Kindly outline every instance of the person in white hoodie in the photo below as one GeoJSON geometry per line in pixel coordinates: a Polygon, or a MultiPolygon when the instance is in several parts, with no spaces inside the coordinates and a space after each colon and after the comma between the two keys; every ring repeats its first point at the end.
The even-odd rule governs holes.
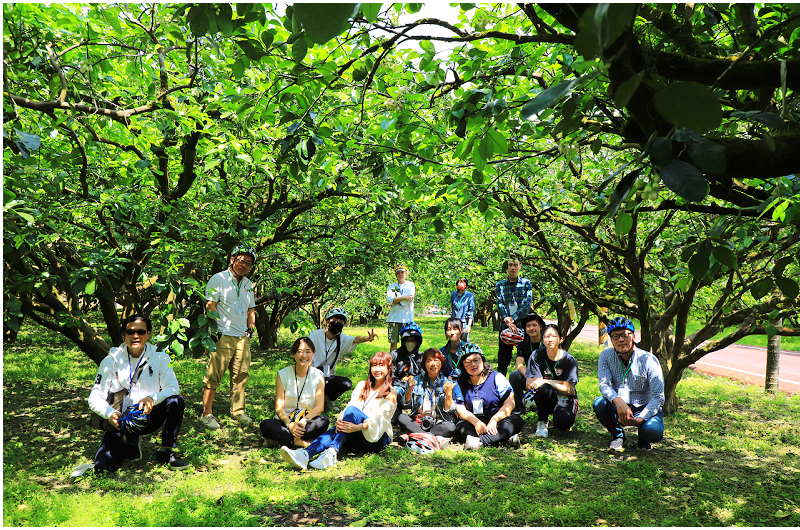
{"type": "Polygon", "coordinates": [[[157,462],[173,469],[185,469],[190,465],[179,459],[173,451],[182,423],[185,406],[184,398],[180,395],[178,382],[170,363],[170,357],[147,342],[153,329],[150,319],[141,315],[132,315],[122,320],[121,327],[124,344],[111,349],[108,355],[100,364],[88,401],[90,409],[101,417],[108,420],[115,430],[105,432],[95,457],[94,472],[116,471],[126,459],[137,460],[142,458],[141,435],[152,433],[162,427],[162,443],[157,452],[157,462]],[[119,421],[130,406],[140,410],[146,417],[135,426],[121,431],[119,421]],[[123,390],[124,399],[121,413],[111,405],[114,394],[123,390]]]}

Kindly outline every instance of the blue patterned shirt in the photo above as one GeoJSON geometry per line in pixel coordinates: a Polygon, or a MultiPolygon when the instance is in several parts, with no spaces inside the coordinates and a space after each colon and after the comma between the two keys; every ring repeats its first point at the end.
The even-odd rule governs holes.
{"type": "Polygon", "coordinates": [[[464,326],[472,322],[474,318],[475,306],[475,301],[474,294],[468,291],[464,291],[463,295],[459,296],[458,291],[454,291],[451,295],[451,317],[459,318],[464,326]]]}
{"type": "Polygon", "coordinates": [[[518,278],[516,283],[512,283],[506,278],[497,283],[495,289],[495,295],[497,303],[498,312],[501,323],[500,331],[508,327],[502,320],[510,315],[515,321],[529,313],[532,300],[532,284],[529,279],[522,278],[518,278]],[[517,306],[517,310],[512,314],[509,307],[515,302],[517,306]]]}
{"type": "Polygon", "coordinates": [[[652,354],[636,347],[629,363],[630,370],[620,361],[613,347],[602,351],[598,360],[598,377],[601,394],[610,402],[618,396],[618,391],[623,381],[623,376],[627,370],[625,380],[629,389],[629,405],[645,407],[635,416],[643,418],[645,422],[659,412],[665,400],[663,373],[658,359],[652,354]]]}

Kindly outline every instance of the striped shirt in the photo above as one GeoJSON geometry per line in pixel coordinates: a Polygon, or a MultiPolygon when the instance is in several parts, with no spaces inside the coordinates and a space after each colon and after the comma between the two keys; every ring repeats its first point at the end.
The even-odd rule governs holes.
{"type": "Polygon", "coordinates": [[[660,363],[654,355],[634,346],[634,352],[629,363],[630,371],[619,359],[613,347],[602,351],[598,360],[598,377],[601,394],[610,402],[618,396],[618,391],[623,381],[623,376],[629,390],[629,405],[637,407],[645,406],[636,416],[648,420],[660,410],[665,400],[664,387],[664,380],[660,363]]]}

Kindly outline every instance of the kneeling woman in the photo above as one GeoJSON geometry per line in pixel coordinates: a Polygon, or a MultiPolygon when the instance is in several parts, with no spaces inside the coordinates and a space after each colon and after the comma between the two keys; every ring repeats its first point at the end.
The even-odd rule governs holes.
{"type": "Polygon", "coordinates": [[[337,463],[339,452],[378,452],[391,442],[392,434],[391,420],[397,405],[397,393],[392,387],[392,366],[391,355],[386,352],[377,352],[371,357],[368,380],[359,382],[353,391],[348,406],[338,415],[335,427],[329,430],[312,442],[307,449],[293,450],[285,446],[281,448],[281,457],[296,468],[306,470],[308,466],[318,469],[324,469],[337,463]]]}
{"type": "Polygon", "coordinates": [[[504,375],[495,371],[488,365],[482,352],[478,350],[461,357],[457,366],[462,370],[457,380],[461,396],[456,399],[457,411],[461,419],[456,426],[456,433],[452,440],[465,443],[465,449],[478,449],[483,446],[496,445],[517,436],[523,427],[523,420],[517,415],[512,413],[515,405],[515,399],[512,388],[504,375]]]}
{"type": "Polygon", "coordinates": [[[261,421],[260,428],[267,447],[274,447],[278,445],[295,445],[301,447],[307,447],[311,441],[327,430],[329,423],[328,417],[323,416],[325,383],[323,373],[312,365],[315,349],[312,341],[307,336],[296,340],[290,349],[296,363],[280,370],[277,375],[275,389],[275,418],[261,421]]]}
{"type": "Polygon", "coordinates": [[[403,399],[403,408],[411,408],[410,414],[401,414],[398,419],[399,424],[406,430],[410,432],[426,432],[447,438],[452,437],[455,432],[455,399],[460,396],[458,388],[440,372],[445,361],[442,352],[434,348],[429,348],[424,353],[422,359],[423,373],[417,375],[408,382],[409,388],[403,399]]]}
{"type": "Polygon", "coordinates": [[[552,413],[554,426],[561,430],[569,430],[575,422],[578,404],[575,386],[578,382],[577,363],[573,356],[560,348],[563,339],[560,328],[554,324],[544,326],[543,341],[545,347],[537,350],[529,358],[526,376],[526,389],[534,391],[534,400],[537,406],[538,420],[535,435],[541,437],[548,437],[548,418],[552,413]]]}

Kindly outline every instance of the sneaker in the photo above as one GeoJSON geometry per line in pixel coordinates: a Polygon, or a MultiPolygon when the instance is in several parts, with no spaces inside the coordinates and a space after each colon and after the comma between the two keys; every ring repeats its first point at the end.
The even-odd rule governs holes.
{"type": "Polygon", "coordinates": [[[207,429],[214,430],[218,430],[221,426],[213,415],[214,414],[210,414],[205,416],[201,416],[200,420],[207,429]]]}
{"type": "Polygon", "coordinates": [[[618,437],[620,438],[615,438],[610,441],[608,445],[608,448],[614,451],[622,451],[624,447],[624,437],[618,437]]]}
{"type": "Polygon", "coordinates": [[[182,470],[188,468],[191,464],[182,460],[178,458],[172,450],[166,451],[162,451],[160,450],[156,452],[156,461],[160,464],[168,465],[171,469],[178,470],[182,470]]]}
{"type": "Polygon", "coordinates": [[[506,445],[519,449],[521,447],[521,443],[520,439],[519,434],[514,434],[514,435],[507,439],[505,442],[506,445]]]}
{"type": "Polygon", "coordinates": [[[483,445],[479,437],[471,436],[472,435],[467,435],[464,445],[465,450],[476,450],[482,448],[483,445]]]}
{"type": "Polygon", "coordinates": [[[233,419],[240,423],[244,425],[249,425],[253,423],[253,420],[246,413],[242,413],[242,414],[235,416],[233,416],[233,419]]]}
{"type": "Polygon", "coordinates": [[[537,437],[541,437],[545,438],[548,437],[549,432],[548,431],[548,421],[538,421],[535,434],[537,437]]]}
{"type": "Polygon", "coordinates": [[[263,442],[262,447],[267,448],[272,448],[280,446],[280,442],[276,440],[269,438],[263,438],[263,442]]]}
{"type": "Polygon", "coordinates": [[[644,439],[639,438],[637,445],[638,449],[645,451],[650,451],[652,450],[652,446],[650,442],[644,439]]]}
{"type": "Polygon", "coordinates": [[[320,454],[321,455],[309,464],[313,468],[322,470],[332,466],[338,462],[337,457],[337,452],[332,448],[328,448],[320,454]]]}
{"type": "Polygon", "coordinates": [[[309,461],[308,452],[304,449],[292,450],[285,446],[282,446],[280,452],[283,459],[297,469],[307,470],[309,461]]]}

